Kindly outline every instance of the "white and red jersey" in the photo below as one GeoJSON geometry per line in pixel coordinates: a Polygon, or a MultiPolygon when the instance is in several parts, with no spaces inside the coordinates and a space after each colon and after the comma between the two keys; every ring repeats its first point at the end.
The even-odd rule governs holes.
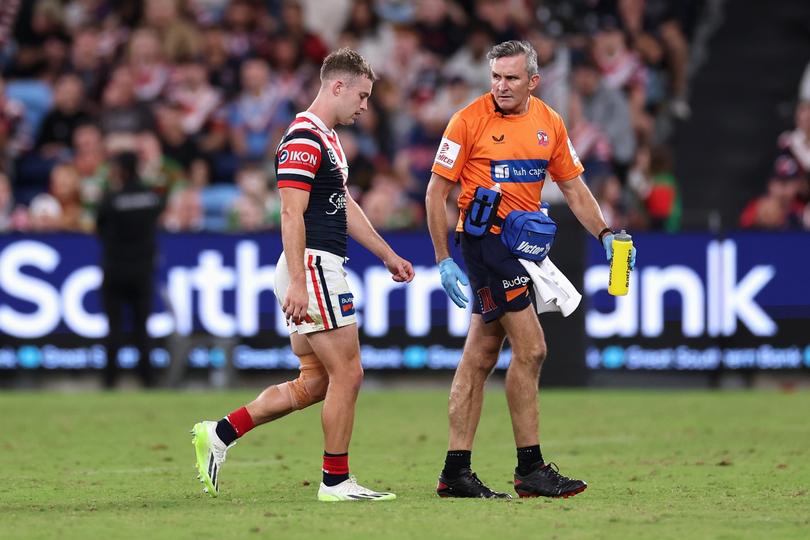
{"type": "Polygon", "coordinates": [[[342,257],[346,256],[347,243],[346,186],[348,167],[345,154],[335,131],[327,128],[319,117],[309,112],[300,112],[290,125],[276,151],[275,164],[278,188],[294,188],[310,192],[310,199],[304,215],[307,248],[326,251],[342,257]]]}

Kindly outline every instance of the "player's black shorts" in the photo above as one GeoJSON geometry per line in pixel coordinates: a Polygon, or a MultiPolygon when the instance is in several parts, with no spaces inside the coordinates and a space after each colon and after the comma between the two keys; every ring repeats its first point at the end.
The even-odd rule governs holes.
{"type": "Polygon", "coordinates": [[[473,237],[461,232],[461,248],[475,298],[473,304],[473,313],[481,314],[486,323],[499,319],[506,311],[521,311],[531,304],[531,298],[529,290],[531,286],[528,273],[518,260],[501,241],[499,235],[488,233],[482,237],[473,237]]]}

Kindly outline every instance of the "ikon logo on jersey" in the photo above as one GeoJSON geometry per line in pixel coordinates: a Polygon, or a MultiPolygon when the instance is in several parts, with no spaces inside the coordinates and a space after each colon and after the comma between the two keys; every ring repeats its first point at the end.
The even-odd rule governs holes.
{"type": "MultiPolygon", "coordinates": [[[[299,150],[283,150],[282,154],[289,153],[289,161],[291,162],[300,164],[317,165],[318,160],[318,156],[312,152],[299,150]]],[[[286,158],[282,162],[282,157],[280,154],[279,163],[282,163],[288,159],[286,158]]]]}
{"type": "Polygon", "coordinates": [[[547,160],[537,159],[539,160],[491,160],[491,176],[492,180],[500,183],[506,182],[525,183],[530,183],[544,181],[546,174],[547,160]]]}
{"type": "Polygon", "coordinates": [[[342,316],[349,316],[354,314],[355,312],[353,300],[353,295],[350,291],[349,293],[340,294],[338,297],[341,312],[342,316]]]}

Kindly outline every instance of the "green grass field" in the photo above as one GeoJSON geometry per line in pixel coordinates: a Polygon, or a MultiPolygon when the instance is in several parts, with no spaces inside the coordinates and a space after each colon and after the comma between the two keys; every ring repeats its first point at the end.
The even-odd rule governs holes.
{"type": "MultiPolygon", "coordinates": [[[[208,393],[0,393],[0,538],[198,538],[322,538],[326,539],[543,538],[806,538],[810,529],[810,393],[740,392],[544,391],[541,396],[543,452],[547,459],[558,463],[563,473],[588,480],[589,490],[571,499],[494,501],[438,499],[433,492],[443,462],[446,440],[446,391],[420,391],[363,391],[360,399],[351,456],[352,470],[363,484],[397,492],[399,500],[388,503],[318,503],[315,498],[320,475],[321,436],[318,406],[253,431],[230,452],[221,477],[222,496],[215,500],[203,495],[195,476],[189,430],[195,420],[217,418],[254,396],[252,392],[208,393]]],[[[515,452],[503,394],[494,390],[488,394],[473,458],[478,475],[494,488],[509,491],[515,452]]]]}

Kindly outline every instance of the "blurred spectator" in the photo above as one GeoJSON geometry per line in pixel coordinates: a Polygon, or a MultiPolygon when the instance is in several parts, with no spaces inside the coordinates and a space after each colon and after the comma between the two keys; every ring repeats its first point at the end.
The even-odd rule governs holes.
{"type": "Polygon", "coordinates": [[[392,170],[381,170],[374,176],[371,189],[363,196],[361,207],[374,227],[380,230],[403,229],[412,228],[422,224],[424,212],[421,205],[409,197],[400,180],[392,170]]]}
{"type": "Polygon", "coordinates": [[[63,66],[67,56],[67,47],[68,37],[64,30],[62,22],[63,16],[62,6],[58,0],[37,0],[33,2],[25,2],[19,16],[19,23],[15,25],[15,38],[18,48],[14,61],[8,74],[13,77],[32,78],[43,76],[52,81],[63,66]]]}
{"type": "Polygon", "coordinates": [[[105,136],[126,135],[133,135],[142,131],[155,129],[155,121],[150,107],[146,104],[137,100],[135,92],[135,82],[131,70],[126,66],[120,66],[114,70],[103,91],[102,103],[103,107],[100,114],[100,125],[105,136]]]}
{"type": "Polygon", "coordinates": [[[567,101],[570,94],[570,87],[571,65],[570,52],[564,42],[548,33],[535,29],[530,29],[527,34],[527,38],[534,47],[537,52],[541,78],[540,82],[534,94],[541,99],[562,116],[568,124],[568,105],[567,101]]]}
{"type": "Polygon", "coordinates": [[[795,115],[795,130],[783,133],[777,141],[781,151],[790,154],[796,161],[802,172],[806,174],[810,173],[810,100],[805,100],[799,102],[796,108],[795,115]]]}
{"type": "Polygon", "coordinates": [[[376,65],[379,59],[374,51],[381,48],[381,42],[382,38],[381,29],[381,20],[376,11],[374,0],[355,0],[350,7],[347,20],[343,28],[342,33],[351,35],[357,40],[356,49],[367,58],[369,62],[376,65]]]}
{"type": "Polygon", "coordinates": [[[137,135],[136,148],[138,159],[138,171],[143,183],[155,192],[163,196],[167,196],[177,189],[185,186],[188,181],[183,167],[176,161],[164,155],[160,142],[154,133],[144,131],[137,135]]]}
{"type": "Polygon", "coordinates": [[[589,121],[598,125],[608,138],[611,147],[613,160],[618,164],[625,167],[630,163],[633,158],[636,147],[636,138],[631,123],[631,117],[627,99],[620,91],[607,85],[600,75],[596,66],[587,56],[583,56],[574,64],[572,82],[573,89],[580,95],[584,117],[589,121]]]}
{"type": "Polygon", "coordinates": [[[301,0],[299,4],[303,7],[304,24],[308,30],[320,36],[326,44],[334,45],[341,28],[346,24],[356,0],[331,0],[327,2],[320,0],[301,0]]]}
{"type": "Polygon", "coordinates": [[[605,88],[622,91],[626,94],[630,107],[630,117],[633,127],[643,144],[647,144],[651,141],[653,133],[653,120],[646,110],[646,99],[647,71],[637,52],[628,49],[624,35],[614,17],[605,17],[600,28],[593,37],[591,52],[595,65],[602,75],[602,84],[605,88]]]}
{"type": "Polygon", "coordinates": [[[34,232],[55,232],[60,230],[62,223],[62,216],[60,204],[53,196],[48,193],[40,193],[33,198],[30,204],[29,209],[30,230],[34,232]]]}
{"type": "Polygon", "coordinates": [[[226,31],[220,27],[212,27],[204,30],[202,45],[202,55],[207,65],[210,83],[215,87],[229,100],[239,92],[239,60],[230,56],[228,45],[228,37],[226,31]]]}
{"type": "Polygon", "coordinates": [[[240,170],[237,175],[236,182],[241,193],[233,203],[229,211],[229,229],[235,231],[243,230],[248,231],[254,231],[280,227],[280,199],[277,192],[270,190],[265,173],[257,167],[249,166],[240,170]]]}
{"type": "Polygon", "coordinates": [[[464,13],[448,0],[421,0],[416,3],[414,18],[414,27],[418,35],[422,47],[443,58],[449,57],[461,46],[463,39],[462,25],[466,23],[464,13]]]}
{"type": "Polygon", "coordinates": [[[175,62],[182,58],[194,57],[200,53],[200,42],[196,28],[183,18],[179,8],[180,4],[179,0],[145,0],[144,19],[145,26],[154,30],[160,38],[163,56],[170,62],[175,62]]]}
{"type": "Polygon", "coordinates": [[[452,77],[437,93],[434,99],[427,103],[421,108],[419,119],[429,132],[441,132],[453,114],[467,105],[481,95],[472,89],[463,77],[452,77]]]}
{"type": "Polygon", "coordinates": [[[84,214],[80,196],[80,177],[74,166],[66,165],[58,165],[51,170],[49,193],[58,204],[60,209],[60,221],[56,229],[64,231],[88,232],[93,230],[94,224],[91,217],[84,214]]]}
{"type": "Polygon", "coordinates": [[[664,64],[667,70],[670,87],[670,111],[676,118],[685,119],[692,113],[687,100],[687,73],[689,54],[689,47],[684,33],[676,16],[674,3],[663,0],[618,0],[618,10],[624,32],[632,47],[638,52],[648,65],[664,64]]]}
{"type": "Polygon", "coordinates": [[[753,228],[771,230],[799,229],[803,227],[806,214],[806,203],[800,200],[799,195],[804,175],[793,158],[781,159],[776,160],[774,170],[768,182],[766,193],[750,202],[743,211],[740,218],[740,226],[744,228],[753,228]]]}
{"type": "Polygon", "coordinates": [[[309,90],[312,86],[312,82],[318,79],[318,73],[312,64],[303,62],[294,40],[288,36],[281,34],[275,37],[273,50],[270,61],[273,72],[273,83],[278,89],[282,97],[291,103],[294,110],[305,110],[314,97],[309,90]]]}
{"type": "Polygon", "coordinates": [[[101,53],[100,33],[95,27],[88,26],[77,29],[74,35],[70,50],[68,70],[78,76],[84,88],[84,95],[88,98],[90,107],[96,109],[101,98],[105,80],[108,76],[107,69],[101,53]]]}
{"type": "Polygon", "coordinates": [[[175,190],[169,197],[167,209],[163,217],[163,227],[170,232],[195,232],[204,229],[204,214],[200,188],[189,186],[184,188],[175,190]]]}
{"type": "Polygon", "coordinates": [[[529,21],[533,18],[527,13],[525,5],[511,0],[475,0],[475,13],[479,20],[488,26],[494,43],[517,39],[521,39],[521,33],[515,21],[529,21]]]}
{"type": "Polygon", "coordinates": [[[628,174],[628,184],[645,207],[649,220],[650,227],[654,230],[664,230],[668,232],[677,232],[680,227],[682,208],[678,182],[674,175],[674,165],[671,151],[665,146],[656,146],[650,150],[643,148],[638,151],[634,165],[628,174]]]}
{"type": "Polygon", "coordinates": [[[260,59],[251,59],[244,62],[241,69],[242,92],[230,109],[229,120],[231,146],[236,155],[244,161],[264,161],[271,155],[279,141],[284,130],[292,118],[291,105],[270,82],[270,71],[266,63],[260,59]]]}
{"type": "Polygon", "coordinates": [[[585,175],[587,179],[592,175],[596,176],[612,168],[611,164],[612,150],[610,141],[600,125],[590,121],[585,117],[582,104],[582,99],[579,94],[573,93],[568,100],[568,135],[585,168],[585,175]]]}
{"type": "Polygon", "coordinates": [[[305,27],[303,10],[299,0],[283,0],[281,12],[281,31],[286,35],[292,37],[295,41],[303,59],[315,65],[321,65],[324,59],[329,52],[328,48],[318,35],[311,32],[305,27]]]}
{"type": "Polygon", "coordinates": [[[631,229],[631,220],[629,217],[629,210],[624,197],[621,183],[616,175],[609,173],[592,180],[595,187],[594,195],[598,203],[606,222],[611,224],[612,229],[631,229]]]}
{"type": "Polygon", "coordinates": [[[386,57],[386,62],[379,67],[378,75],[395,81],[400,88],[405,99],[414,99],[417,105],[423,103],[432,97],[436,85],[439,81],[441,64],[439,58],[420,47],[419,36],[412,26],[404,25],[399,25],[394,28],[393,39],[390,52],[386,57]]]}
{"type": "Polygon", "coordinates": [[[0,171],[0,233],[4,233],[12,231],[23,231],[29,229],[29,217],[28,212],[24,206],[15,204],[12,188],[8,176],[0,171]]]}
{"type": "Polygon", "coordinates": [[[57,80],[54,92],[54,107],[45,117],[41,126],[36,146],[38,152],[44,159],[68,158],[75,129],[82,123],[86,123],[90,119],[83,107],[84,103],[84,88],[78,76],[71,74],[64,74],[57,80]]]}
{"type": "Polygon", "coordinates": [[[84,210],[88,215],[95,216],[97,207],[108,186],[108,168],[106,162],[106,153],[101,132],[97,126],[92,124],[85,124],[80,126],[75,130],[73,140],[73,158],[72,163],[80,177],[80,196],[84,210]]]}
{"type": "Polygon", "coordinates": [[[206,66],[202,59],[196,58],[187,58],[177,65],[172,83],[167,92],[167,104],[178,111],[181,128],[187,135],[204,138],[203,128],[210,128],[214,118],[214,114],[222,103],[222,98],[219,92],[208,81],[206,66]]]}
{"type": "Polygon", "coordinates": [[[134,32],[129,42],[128,55],[128,63],[133,79],[135,96],[140,100],[148,102],[157,99],[163,91],[169,79],[169,69],[162,51],[159,36],[153,29],[141,28],[134,32]]]}
{"type": "MultiPolygon", "coordinates": [[[[477,24],[468,31],[463,46],[456,51],[445,64],[443,71],[444,76],[448,79],[459,77],[465,79],[472,91],[478,95],[488,92],[491,87],[491,73],[489,61],[486,57],[487,53],[493,44],[491,36],[486,26],[477,24]]],[[[547,84],[544,72],[542,85],[547,84]]]]}
{"type": "Polygon", "coordinates": [[[27,145],[27,137],[22,127],[22,123],[25,111],[23,104],[6,96],[5,89],[5,82],[2,76],[0,76],[0,171],[11,170],[6,164],[6,160],[19,154],[27,145]]]}

